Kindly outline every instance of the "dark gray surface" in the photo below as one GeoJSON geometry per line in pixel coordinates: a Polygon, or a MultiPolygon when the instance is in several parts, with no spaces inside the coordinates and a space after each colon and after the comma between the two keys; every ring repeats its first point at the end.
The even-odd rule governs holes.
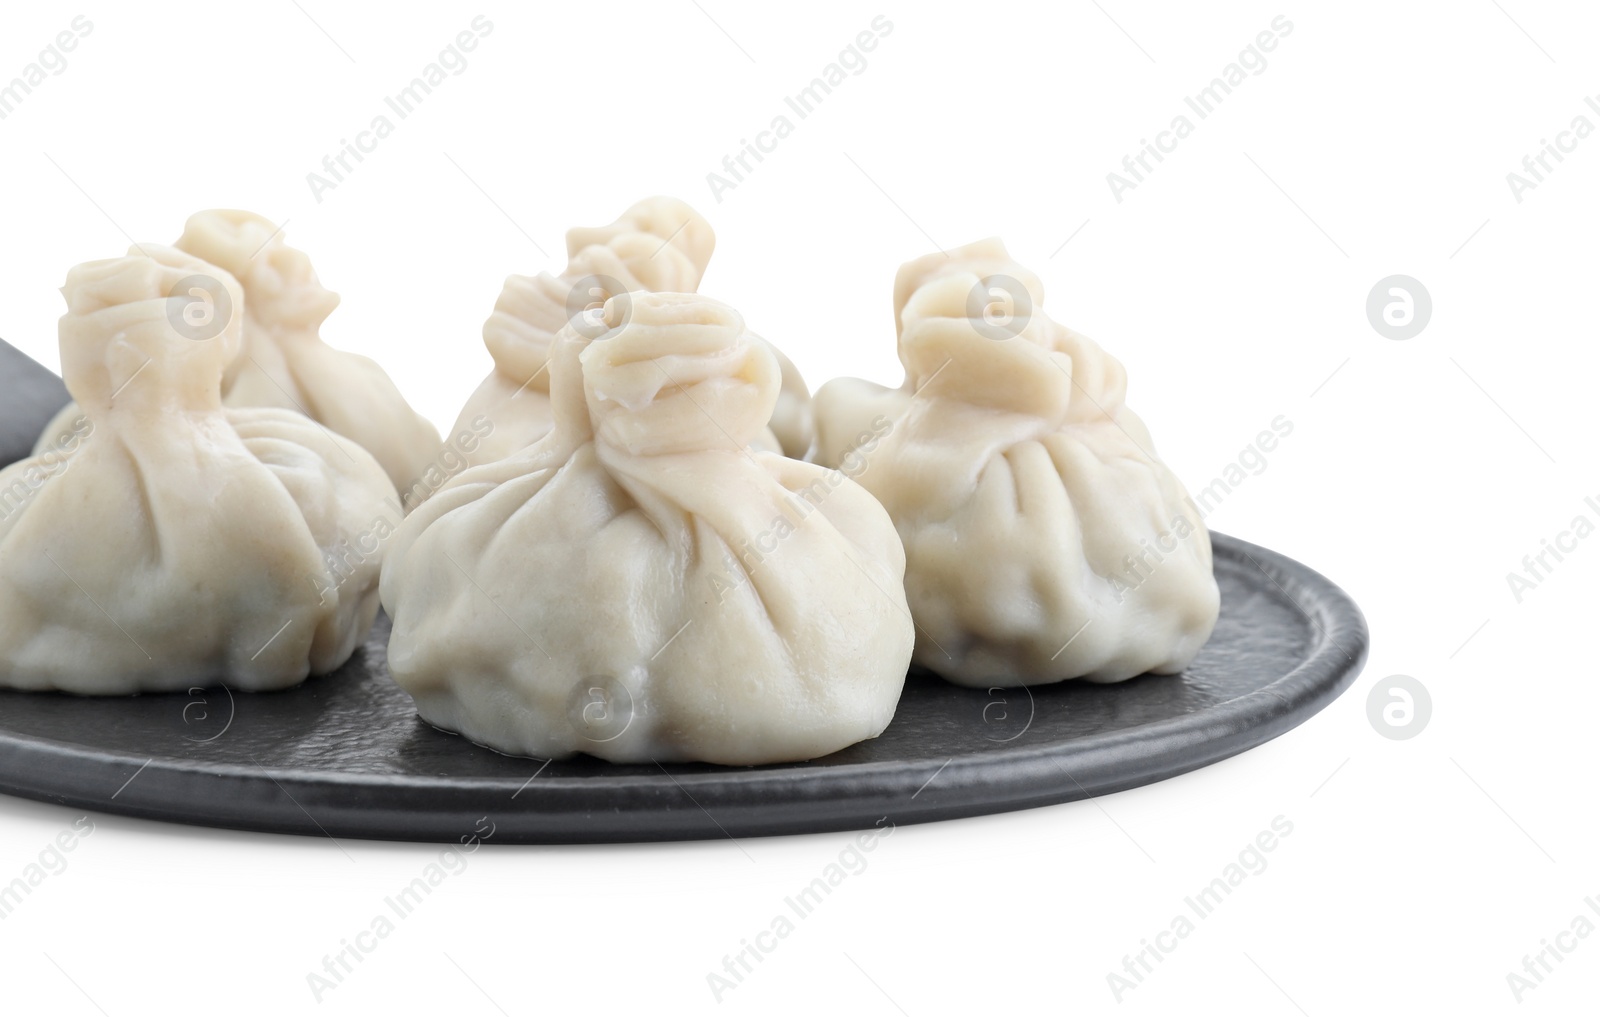
{"type": "Polygon", "coordinates": [[[36,438],[53,416],[70,398],[62,382],[54,373],[30,359],[0,340],[0,466],[7,465],[30,454],[36,438]]]}
{"type": "MultiPolygon", "coordinates": [[[[1170,677],[1147,676],[1110,686],[1081,683],[988,692],[955,687],[929,674],[912,673],[893,724],[881,737],[813,762],[751,768],[704,765],[620,766],[584,757],[553,763],[502,756],[426,726],[385,672],[386,620],[381,619],[365,646],[341,671],[283,693],[247,694],[214,689],[192,694],[90,700],[54,694],[0,692],[0,792],[96,810],[194,824],[310,835],[455,842],[485,816],[496,824],[495,842],[558,843],[741,837],[870,827],[884,817],[898,824],[991,813],[1074,800],[1150,783],[1230,756],[1290,730],[1326,705],[1353,681],[1366,654],[1367,632],[1359,611],[1343,592],[1298,562],[1232,538],[1213,535],[1224,608],[1216,632],[1186,674],[1170,677]]],[[[4,422],[33,428],[27,436],[0,434],[0,448],[24,447],[64,397],[57,387],[4,422]]],[[[0,407],[24,405],[14,383],[49,385],[12,369],[12,352],[0,345],[0,407]]]]}

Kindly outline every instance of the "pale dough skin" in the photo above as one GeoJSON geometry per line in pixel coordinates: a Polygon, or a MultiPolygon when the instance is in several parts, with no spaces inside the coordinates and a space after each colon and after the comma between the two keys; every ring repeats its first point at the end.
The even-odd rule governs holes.
{"type": "MultiPolygon", "coordinates": [[[[432,464],[441,447],[437,428],[411,408],[384,370],[372,359],[332,348],[320,339],[320,326],[339,304],[339,296],[321,286],[306,254],[286,245],[277,227],[267,219],[243,210],[208,210],[191,216],[176,247],[233,275],[243,287],[245,303],[243,342],[227,367],[223,381],[223,403],[229,407],[270,407],[300,411],[334,432],[356,441],[379,461],[397,489],[409,489],[432,464]]],[[[43,432],[35,453],[47,449],[81,413],[71,404],[43,432]]]]}
{"type": "Polygon", "coordinates": [[[63,374],[84,415],[74,432],[82,437],[64,461],[30,458],[0,472],[0,493],[21,482],[30,494],[0,515],[0,687],[102,695],[176,691],[219,683],[250,691],[281,689],[338,668],[366,636],[377,610],[378,555],[344,554],[375,530],[391,532],[400,520],[397,492],[370,453],[296,412],[269,408],[225,409],[221,395],[222,373],[241,345],[242,291],[230,274],[175,249],[146,244],[122,258],[73,268],[63,290],[69,310],[60,323],[63,374]],[[178,335],[169,321],[168,295],[180,280],[199,273],[225,285],[236,309],[221,334],[202,340],[178,335]],[[339,576],[330,570],[329,554],[343,557],[339,576]]]}
{"type": "Polygon", "coordinates": [[[766,343],[779,364],[781,383],[780,392],[771,418],[764,429],[752,443],[752,447],[765,451],[775,452],[794,459],[809,459],[815,446],[816,434],[815,414],[810,391],[796,365],[775,345],[766,343]]]}
{"type": "MultiPolygon", "coordinates": [[[[568,266],[560,275],[509,276],[482,333],[496,367],[463,406],[452,435],[473,433],[473,422],[486,419],[493,430],[465,457],[472,466],[501,460],[540,440],[552,426],[548,364],[556,335],[574,315],[583,315],[580,332],[597,336],[599,312],[609,298],[629,292],[696,292],[716,246],[712,226],[687,203],[661,195],[636,202],[609,226],[572,228],[567,235],[568,266]]],[[[782,388],[772,419],[753,441],[754,447],[804,459],[815,437],[809,390],[796,367],[774,347],[782,372],[782,388]]]]}
{"type": "Polygon", "coordinates": [[[1220,605],[1208,533],[1182,484],[1155,455],[1146,425],[1126,406],[1126,375],[1122,365],[1087,338],[1055,323],[1042,312],[1043,292],[1036,276],[1011,260],[998,240],[989,240],[908,263],[897,277],[895,313],[907,383],[895,390],[856,379],[832,380],[817,393],[820,461],[837,464],[880,417],[890,424],[853,474],[894,517],[907,552],[907,594],[918,629],[915,661],[957,684],[981,687],[1048,683],[1074,678],[1110,683],[1147,673],[1178,673],[1197,655],[1215,625],[1220,605]],[[1002,278],[1026,292],[1030,308],[1009,337],[983,333],[971,313],[973,292],[989,291],[1002,278]]]}
{"type": "MultiPolygon", "coordinates": [[[[892,388],[862,379],[843,377],[830,380],[819,389],[814,398],[814,427],[817,439],[812,459],[827,466],[838,466],[846,452],[872,430],[871,421],[882,415],[893,420],[908,408],[916,385],[909,375],[900,387],[892,388]]],[[[905,263],[897,272],[893,294],[893,312],[898,343],[904,332],[903,316],[906,303],[922,284],[952,273],[969,272],[983,279],[1004,277],[1015,280],[1030,294],[1033,309],[1043,304],[1043,285],[1036,275],[1012,259],[999,238],[987,238],[950,251],[933,254],[905,263]]]]}
{"type": "Polygon", "coordinates": [[[602,311],[611,330],[590,341],[569,325],[558,334],[550,367],[553,431],[508,459],[473,468],[457,476],[405,520],[384,565],[382,600],[395,622],[389,657],[393,678],[414,697],[423,720],[503,752],[549,759],[585,752],[615,762],[696,761],[741,765],[816,758],[880,734],[893,717],[915,640],[903,588],[904,555],[890,518],[876,501],[842,473],[747,447],[771,416],[780,385],[778,364],[731,308],[695,295],[634,293],[627,313],[615,296],[602,311]],[[592,729],[576,714],[595,685],[616,689],[603,706],[611,725],[592,729]]]}

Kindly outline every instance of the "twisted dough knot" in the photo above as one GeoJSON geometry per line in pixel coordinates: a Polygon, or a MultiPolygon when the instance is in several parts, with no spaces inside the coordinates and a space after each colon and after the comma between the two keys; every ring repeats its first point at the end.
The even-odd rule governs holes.
{"type": "Polygon", "coordinates": [[[594,433],[609,445],[635,455],[655,455],[716,449],[742,451],[763,429],[777,401],[781,380],[779,367],[769,348],[747,332],[742,317],[731,307],[695,294],[640,293],[613,296],[605,305],[603,322],[610,329],[586,345],[580,356],[583,388],[594,433]]]}
{"type": "Polygon", "coordinates": [[[213,209],[191,215],[175,247],[230,272],[251,294],[251,314],[258,319],[268,319],[307,328],[320,324],[339,306],[339,296],[321,286],[307,254],[286,245],[280,228],[265,217],[243,210],[213,209]]]}
{"type": "Polygon", "coordinates": [[[77,402],[92,410],[108,410],[115,395],[119,402],[173,401],[194,406],[220,406],[222,373],[238,352],[242,340],[243,294],[231,273],[174,248],[149,244],[133,247],[125,257],[82,264],[72,268],[62,289],[69,311],[59,320],[63,375],[77,402]]]}

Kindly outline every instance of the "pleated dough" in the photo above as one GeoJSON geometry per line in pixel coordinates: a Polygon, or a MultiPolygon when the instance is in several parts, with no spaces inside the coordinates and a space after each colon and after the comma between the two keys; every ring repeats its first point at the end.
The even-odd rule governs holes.
{"type": "Polygon", "coordinates": [[[77,437],[68,456],[26,459],[0,472],[0,492],[28,491],[20,503],[0,504],[0,687],[106,695],[179,690],[218,683],[254,691],[283,688],[342,665],[365,636],[375,618],[382,542],[400,522],[397,492],[370,453],[294,411],[222,406],[222,376],[240,348],[243,293],[231,274],[175,249],[146,244],[120,259],[84,264],[71,271],[63,291],[69,310],[60,322],[62,373],[81,410],[70,428],[77,437]],[[169,297],[180,280],[199,275],[216,281],[233,311],[213,338],[189,339],[175,330],[173,316],[187,297],[169,297]]]}
{"type": "Polygon", "coordinates": [[[771,418],[766,427],[752,443],[752,447],[781,454],[790,458],[803,459],[809,458],[815,446],[816,426],[811,393],[798,368],[777,346],[767,343],[779,366],[781,383],[778,398],[771,418]]]}
{"type": "Polygon", "coordinates": [[[1123,366],[1086,337],[1060,326],[1043,313],[1040,280],[1009,258],[999,241],[987,241],[906,264],[896,281],[896,319],[906,384],[893,390],[854,379],[832,380],[817,394],[818,423],[824,461],[865,460],[850,472],[888,509],[906,546],[908,599],[918,628],[916,662],[961,685],[1039,684],[1073,678],[1115,682],[1147,672],[1174,673],[1184,669],[1208,638],[1220,609],[1209,538],[1197,509],[1174,474],[1155,456],[1148,429],[1127,405],[1123,366]],[[988,317],[995,298],[1009,309],[988,317]],[[851,452],[870,433],[870,451],[851,452]]]}
{"type": "MultiPolygon", "coordinates": [[[[319,338],[321,324],[339,304],[339,296],[321,286],[306,254],[287,246],[279,229],[269,220],[243,210],[209,210],[192,215],[175,247],[233,274],[243,287],[245,299],[243,343],[227,367],[223,382],[223,404],[232,407],[271,407],[296,410],[364,447],[381,463],[393,483],[404,491],[418,480],[439,454],[440,440],[436,428],[411,408],[381,366],[367,357],[330,348],[319,338]]],[[[43,433],[35,452],[43,452],[80,413],[69,405],[43,433]]]]}
{"type": "MultiPolygon", "coordinates": [[[[560,275],[510,276],[483,331],[484,341],[495,362],[495,368],[464,405],[452,434],[474,436],[464,459],[474,466],[505,458],[541,439],[552,427],[548,365],[556,333],[575,318],[580,332],[592,338],[603,330],[599,311],[611,297],[634,292],[696,292],[716,245],[712,226],[689,205],[677,199],[658,196],[640,200],[609,226],[574,228],[567,233],[568,266],[560,275]]],[[[801,458],[810,450],[814,436],[809,391],[795,366],[774,348],[783,372],[781,392],[770,425],[753,439],[756,447],[801,458]]],[[[408,496],[408,502],[420,501],[433,492],[424,488],[408,496]]]]}
{"type": "Polygon", "coordinates": [[[694,295],[636,293],[606,301],[602,333],[591,340],[570,324],[558,333],[550,366],[552,429],[542,440],[506,459],[462,472],[406,520],[385,563],[382,598],[395,623],[389,658],[394,679],[413,696],[424,720],[504,752],[547,758],[583,752],[618,762],[686,760],[749,764],[819,757],[880,733],[894,714],[914,639],[902,587],[904,555],[882,506],[841,472],[747,448],[773,413],[781,371],[768,347],[752,338],[733,309],[694,295]]]}
{"type": "MultiPolygon", "coordinates": [[[[812,459],[827,466],[837,466],[863,433],[871,433],[871,421],[880,416],[895,418],[908,406],[915,387],[910,375],[899,388],[890,388],[862,379],[843,377],[830,380],[819,389],[814,398],[814,425],[817,442],[812,459]]],[[[904,264],[897,272],[892,299],[897,343],[903,334],[903,311],[908,300],[921,285],[939,277],[968,272],[982,279],[1000,279],[1027,295],[1028,306],[1038,308],[1043,300],[1042,284],[1034,273],[1012,260],[1000,238],[989,238],[946,252],[931,254],[904,264]]]]}

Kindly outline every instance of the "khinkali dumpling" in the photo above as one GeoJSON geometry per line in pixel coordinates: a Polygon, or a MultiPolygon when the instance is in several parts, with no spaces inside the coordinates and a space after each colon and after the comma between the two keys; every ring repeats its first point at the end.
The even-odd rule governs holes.
{"type": "Polygon", "coordinates": [[[769,347],[780,367],[780,389],[773,413],[765,430],[752,442],[752,446],[765,451],[777,452],[790,458],[806,459],[813,451],[816,435],[816,426],[811,394],[807,385],[798,369],[782,351],[769,343],[769,347]]]}
{"type": "MultiPolygon", "coordinates": [[[[914,388],[910,374],[899,388],[890,388],[863,379],[843,377],[830,380],[816,392],[814,410],[817,443],[813,459],[825,465],[836,467],[865,434],[872,432],[871,422],[880,416],[897,417],[909,404],[914,388]]],[[[896,274],[893,308],[897,342],[903,331],[903,312],[906,303],[919,286],[939,276],[968,271],[984,279],[1001,279],[1008,291],[997,294],[1001,303],[1012,305],[1009,311],[1024,310],[1018,321],[1026,317],[1026,310],[1043,302],[1042,284],[1034,273],[1012,260],[999,238],[989,238],[946,252],[926,256],[904,264],[896,274]],[[1027,307],[1014,307],[1019,301],[1027,307]]],[[[1008,309],[991,302],[996,295],[984,291],[985,305],[975,311],[998,309],[1003,315],[1008,309]]]]}
{"type": "MultiPolygon", "coordinates": [[[[482,334],[496,367],[465,404],[452,434],[468,436],[472,448],[463,457],[472,465],[496,461],[528,447],[548,433],[553,423],[548,365],[556,334],[571,321],[584,336],[595,337],[606,329],[599,312],[609,298],[631,292],[694,292],[699,286],[716,242],[711,225],[686,202],[660,196],[640,200],[609,226],[572,228],[567,234],[568,266],[560,275],[509,276],[482,334]]],[[[795,366],[774,349],[784,374],[781,392],[771,425],[753,439],[757,447],[803,458],[814,438],[808,389],[795,366]]]]}
{"type": "Polygon", "coordinates": [[[840,458],[869,435],[856,476],[888,509],[906,546],[908,599],[918,628],[915,661],[958,684],[981,686],[1046,683],[1071,678],[1108,681],[1183,670],[1209,637],[1220,609],[1208,533],[1180,481],[1154,454],[1146,426],[1127,406],[1125,369],[1092,341],[1055,323],[1040,310],[1043,294],[1038,278],[1010,260],[996,240],[907,264],[897,282],[897,321],[907,382],[899,391],[847,380],[826,385],[817,404],[822,433],[840,458]]]}
{"type": "Polygon", "coordinates": [[[557,759],[581,751],[616,762],[687,760],[748,764],[818,757],[879,734],[893,717],[914,637],[902,585],[904,556],[884,508],[843,473],[747,448],[771,415],[780,385],[778,363],[731,308],[695,295],[637,293],[607,300],[596,337],[568,325],[558,334],[550,367],[553,431],[511,458],[462,472],[410,516],[397,534],[384,567],[383,600],[394,622],[389,667],[428,722],[504,752],[557,759]]]}
{"type": "MultiPolygon", "coordinates": [[[[285,244],[280,230],[271,221],[243,210],[208,210],[191,216],[175,247],[231,273],[244,288],[243,343],[226,367],[222,388],[224,404],[231,407],[272,407],[296,410],[360,444],[378,460],[396,487],[405,490],[417,481],[439,453],[440,441],[436,428],[411,408],[382,368],[369,358],[331,348],[320,339],[319,327],[339,304],[339,296],[321,285],[306,254],[285,244]]],[[[70,405],[44,432],[36,452],[43,451],[79,413],[70,405]]]]}
{"type": "MultiPolygon", "coordinates": [[[[378,609],[379,551],[401,516],[395,489],[369,452],[296,412],[271,408],[224,409],[220,384],[240,345],[243,293],[230,274],[175,249],[145,244],[123,258],[80,265],[68,274],[59,338],[64,377],[83,414],[82,438],[64,470],[54,470],[22,505],[0,516],[0,687],[93,694],[171,691],[218,683],[249,690],[280,689],[339,667],[366,635],[378,609]],[[212,284],[218,320],[197,334],[179,283],[200,277],[212,284]]],[[[0,472],[0,490],[39,471],[31,458],[0,472]]]]}

